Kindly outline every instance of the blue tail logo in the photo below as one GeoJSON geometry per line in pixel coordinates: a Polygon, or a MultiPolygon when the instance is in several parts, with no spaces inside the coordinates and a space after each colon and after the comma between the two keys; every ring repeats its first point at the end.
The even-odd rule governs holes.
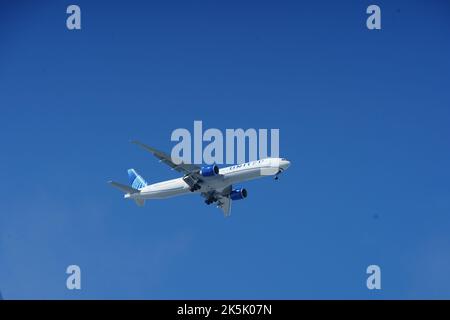
{"type": "Polygon", "coordinates": [[[139,190],[147,186],[147,182],[133,169],[128,169],[128,174],[131,187],[135,189],[139,190]]]}

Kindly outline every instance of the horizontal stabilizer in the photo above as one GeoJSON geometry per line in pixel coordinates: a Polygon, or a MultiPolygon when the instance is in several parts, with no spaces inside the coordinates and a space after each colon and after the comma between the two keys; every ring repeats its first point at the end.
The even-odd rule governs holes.
{"type": "Polygon", "coordinates": [[[131,194],[138,193],[141,192],[138,190],[123,184],[122,184],[112,181],[107,182],[109,183],[114,187],[118,189],[127,194],[131,194]]]}
{"type": "Polygon", "coordinates": [[[143,199],[134,199],[136,204],[137,205],[141,207],[144,206],[145,202],[145,200],[143,199]]]}

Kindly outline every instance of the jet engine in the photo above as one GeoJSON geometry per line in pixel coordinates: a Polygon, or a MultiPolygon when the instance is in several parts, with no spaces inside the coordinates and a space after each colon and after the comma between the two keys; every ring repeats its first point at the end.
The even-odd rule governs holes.
{"type": "Polygon", "coordinates": [[[201,168],[200,173],[203,177],[206,177],[215,176],[219,174],[219,169],[217,165],[209,165],[201,168]]]}
{"type": "Polygon", "coordinates": [[[240,200],[246,198],[248,194],[246,189],[244,188],[236,188],[238,189],[233,189],[230,194],[230,198],[233,200],[240,200]]]}

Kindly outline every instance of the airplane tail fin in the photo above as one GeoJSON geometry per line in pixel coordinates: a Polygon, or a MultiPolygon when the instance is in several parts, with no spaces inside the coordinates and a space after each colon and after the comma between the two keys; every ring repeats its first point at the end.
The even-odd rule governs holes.
{"type": "Polygon", "coordinates": [[[139,190],[147,186],[147,182],[133,169],[128,169],[128,174],[131,187],[135,189],[139,190]]]}
{"type": "Polygon", "coordinates": [[[146,186],[147,186],[147,182],[133,169],[128,169],[128,173],[130,184],[132,186],[122,184],[114,181],[108,181],[112,186],[120,190],[125,193],[124,197],[133,199],[138,206],[144,206],[146,200],[139,197],[140,190],[146,186]]]}

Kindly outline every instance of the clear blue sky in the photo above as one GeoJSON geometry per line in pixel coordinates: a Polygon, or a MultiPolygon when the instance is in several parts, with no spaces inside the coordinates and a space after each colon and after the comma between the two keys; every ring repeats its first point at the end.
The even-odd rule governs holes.
{"type": "Polygon", "coordinates": [[[82,31],[68,31],[65,25],[67,1],[16,1],[0,5],[0,143],[1,147],[0,222],[0,289],[4,298],[110,299],[199,298],[450,298],[450,125],[450,78],[449,5],[447,1],[176,1],[76,1],[82,11],[82,31]],[[202,199],[194,196],[149,202],[140,209],[106,184],[109,179],[127,182],[126,169],[134,166],[150,183],[178,176],[128,141],[135,138],[164,150],[171,151],[170,133],[177,127],[192,128],[193,120],[203,120],[205,128],[280,128],[280,154],[293,162],[291,168],[278,182],[268,179],[246,183],[250,197],[234,204],[231,218],[225,220],[219,210],[204,205],[202,199]],[[82,269],[82,290],[77,292],[66,290],[66,266],[77,263],[82,269]],[[366,266],[377,263],[382,269],[382,291],[374,292],[366,289],[366,266]],[[377,3],[382,9],[382,31],[369,31],[365,26],[367,5],[377,3]]]}

